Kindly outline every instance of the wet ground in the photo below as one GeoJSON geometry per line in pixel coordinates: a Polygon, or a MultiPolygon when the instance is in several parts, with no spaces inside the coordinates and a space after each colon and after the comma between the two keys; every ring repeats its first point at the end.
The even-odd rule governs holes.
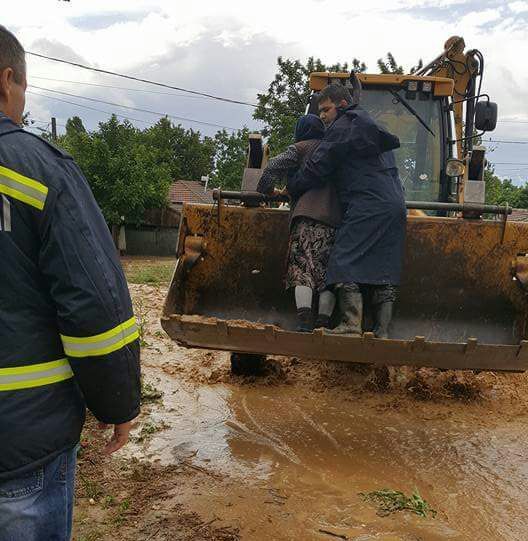
{"type": "Polygon", "coordinates": [[[524,541],[528,538],[528,384],[525,375],[471,375],[400,369],[382,375],[350,365],[282,359],[271,360],[269,374],[257,380],[230,376],[228,355],[220,353],[182,350],[165,337],[157,320],[164,290],[148,286],[133,286],[144,328],[143,371],[151,391],[163,393],[160,399],[148,401],[134,431],[134,440],[109,469],[114,473],[101,482],[106,493],[114,488],[116,500],[135,499],[116,521],[116,505],[110,516],[104,506],[104,495],[94,493],[90,506],[86,487],[79,494],[77,540],[113,539],[118,531],[122,540],[205,539],[281,540],[435,540],[524,541]],[[403,510],[383,517],[359,494],[386,488],[411,493],[416,490],[438,513],[424,518],[403,510]],[[132,464],[145,464],[144,476],[125,473],[132,464]],[[113,476],[132,480],[112,485],[113,476]],[[98,534],[90,538],[90,528],[98,534]]]}

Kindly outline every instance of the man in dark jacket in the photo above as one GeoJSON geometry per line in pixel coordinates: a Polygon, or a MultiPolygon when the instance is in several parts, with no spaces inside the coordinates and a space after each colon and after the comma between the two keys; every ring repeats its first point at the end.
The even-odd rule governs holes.
{"type": "Polygon", "coordinates": [[[378,126],[366,111],[352,102],[352,98],[347,88],[340,84],[330,84],[320,93],[319,102],[320,117],[328,127],[323,140],[306,164],[288,184],[288,190],[294,198],[324,182],[334,182],[343,208],[343,222],[337,233],[335,244],[330,256],[327,274],[327,284],[337,286],[342,322],[332,332],[338,334],[360,334],[363,311],[363,294],[368,293],[373,306],[375,319],[374,332],[378,338],[387,338],[395,296],[395,287],[399,284],[403,259],[406,224],[406,214],[404,194],[392,150],[399,147],[399,139],[378,126]]]}
{"type": "Polygon", "coordinates": [[[24,50],[15,37],[0,26],[0,252],[2,259],[0,269],[0,541],[41,541],[45,539],[68,541],[71,530],[76,452],[87,406],[100,422],[100,429],[114,424],[114,434],[104,450],[109,454],[121,448],[127,441],[131,421],[139,414],[140,392],[138,332],[125,279],[107,226],[84,177],[72,158],[38,137],[20,128],[25,101],[26,75],[24,50]]]}

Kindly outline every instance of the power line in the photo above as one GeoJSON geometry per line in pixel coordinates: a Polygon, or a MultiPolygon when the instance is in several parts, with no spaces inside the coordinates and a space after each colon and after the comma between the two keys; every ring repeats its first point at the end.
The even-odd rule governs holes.
{"type": "Polygon", "coordinates": [[[236,128],[217,124],[199,120],[174,115],[151,110],[124,105],[117,103],[84,96],[46,88],[34,85],[28,85],[29,87],[48,92],[90,101],[127,109],[163,117],[168,117],[177,120],[220,128],[235,131],[238,129],[236,128]]]}
{"type": "Polygon", "coordinates": [[[509,162],[497,162],[491,161],[492,165],[515,165],[524,166],[528,166],[528,163],[509,162]]]}
{"type": "Polygon", "coordinates": [[[484,143],[491,142],[495,143],[514,144],[528,144],[528,141],[524,140],[525,141],[520,141],[510,140],[512,141],[504,140],[499,140],[489,139],[487,140],[483,140],[484,143]]]}
{"type": "Polygon", "coordinates": [[[100,84],[82,81],[77,81],[58,79],[40,76],[31,75],[31,79],[38,79],[56,82],[91,86],[105,88],[129,91],[155,94],[176,97],[181,97],[191,99],[201,99],[210,101],[214,99],[203,96],[189,95],[180,93],[156,91],[156,90],[143,89],[100,84]]]}
{"type": "Polygon", "coordinates": [[[79,107],[90,110],[95,111],[109,115],[114,115],[117,117],[135,121],[147,124],[152,124],[148,121],[134,118],[109,111],[103,110],[82,104],[77,103],[62,99],[55,96],[49,96],[35,92],[27,91],[27,93],[33,95],[47,98],[51,99],[65,103],[79,107]]]}
{"type": "Polygon", "coordinates": [[[522,120],[518,120],[512,119],[513,120],[506,119],[504,120],[498,120],[498,123],[528,123],[528,119],[527,121],[522,120]]]}
{"type": "Polygon", "coordinates": [[[30,55],[49,60],[74,66],[80,68],[96,72],[115,76],[127,79],[141,82],[192,94],[206,97],[220,101],[253,107],[257,107],[255,104],[214,95],[198,91],[191,90],[150,80],[102,69],[88,66],[82,64],[48,56],[42,54],[26,51],[30,55]]]}

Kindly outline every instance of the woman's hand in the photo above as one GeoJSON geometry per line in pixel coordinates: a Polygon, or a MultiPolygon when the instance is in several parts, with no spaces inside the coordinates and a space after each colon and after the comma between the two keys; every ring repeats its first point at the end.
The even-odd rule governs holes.
{"type": "Polygon", "coordinates": [[[276,196],[287,196],[289,195],[286,187],[282,188],[283,189],[274,188],[273,195],[276,196]]]}

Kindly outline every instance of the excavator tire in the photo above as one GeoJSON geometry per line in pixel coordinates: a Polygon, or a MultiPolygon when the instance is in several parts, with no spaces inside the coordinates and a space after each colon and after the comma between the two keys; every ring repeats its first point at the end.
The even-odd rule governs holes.
{"type": "Polygon", "coordinates": [[[239,353],[231,353],[231,374],[239,376],[262,376],[265,372],[266,360],[266,356],[262,355],[239,353]]]}

